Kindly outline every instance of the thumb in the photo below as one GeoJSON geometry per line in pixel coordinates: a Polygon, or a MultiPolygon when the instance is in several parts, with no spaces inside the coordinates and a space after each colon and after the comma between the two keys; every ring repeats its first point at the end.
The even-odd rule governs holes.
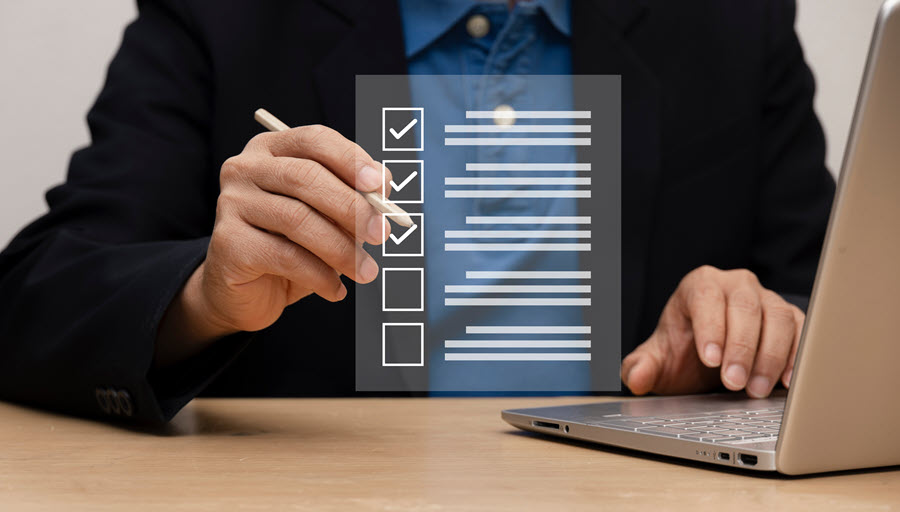
{"type": "Polygon", "coordinates": [[[662,350],[660,338],[655,332],[650,338],[639,346],[623,360],[622,371],[622,379],[631,392],[637,395],[643,395],[653,390],[662,372],[662,350]]]}

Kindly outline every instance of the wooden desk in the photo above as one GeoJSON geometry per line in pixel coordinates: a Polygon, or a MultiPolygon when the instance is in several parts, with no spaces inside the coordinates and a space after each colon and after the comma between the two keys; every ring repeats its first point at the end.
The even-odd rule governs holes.
{"type": "Polygon", "coordinates": [[[462,510],[537,510],[546,511],[592,509],[726,510],[742,504],[762,510],[887,510],[900,508],[900,471],[895,469],[794,479],[774,476],[755,476],[585,445],[551,441],[510,428],[498,417],[501,408],[587,402],[598,398],[476,398],[468,399],[207,399],[194,401],[166,429],[156,432],[135,431],[0,403],[0,507],[4,510],[408,510],[429,511],[462,510]]]}

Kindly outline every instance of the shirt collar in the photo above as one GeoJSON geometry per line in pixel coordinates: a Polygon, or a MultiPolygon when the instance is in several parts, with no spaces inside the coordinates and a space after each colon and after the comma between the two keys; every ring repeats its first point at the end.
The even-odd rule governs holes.
{"type": "MultiPolygon", "coordinates": [[[[407,58],[411,57],[438,39],[459,21],[463,16],[480,3],[485,3],[477,0],[399,0],[404,32],[405,47],[407,58]]],[[[571,29],[570,0],[525,0],[532,1],[545,12],[553,26],[566,36],[571,36],[571,29]]]]}
{"type": "Polygon", "coordinates": [[[571,4],[570,0],[537,0],[536,3],[543,9],[550,21],[557,30],[567,37],[571,37],[571,4]]]}

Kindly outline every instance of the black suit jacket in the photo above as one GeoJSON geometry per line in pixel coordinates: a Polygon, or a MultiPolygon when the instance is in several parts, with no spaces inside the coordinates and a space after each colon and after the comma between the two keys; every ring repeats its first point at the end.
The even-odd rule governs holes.
{"type": "MultiPolygon", "coordinates": [[[[211,2],[199,0],[142,0],[138,19],[128,27],[103,89],[88,116],[93,143],[73,155],[67,181],[46,193],[50,211],[21,232],[0,256],[0,392],[2,398],[85,415],[125,414],[138,421],[159,422],[168,418],[201,390],[218,395],[342,395],[354,392],[353,295],[336,305],[311,296],[288,308],[276,324],[252,337],[243,333],[225,339],[197,358],[162,374],[151,369],[156,328],[169,302],[203,258],[214,221],[219,167],[260,130],[251,117],[256,107],[265,106],[293,125],[322,123],[354,138],[354,75],[406,73],[400,14],[394,2],[365,0],[315,1],[288,0],[211,2]]],[[[824,166],[824,137],[812,109],[813,81],[793,29],[794,3],[787,0],[725,1],[573,0],[572,59],[576,74],[621,74],[623,97],[623,355],[650,334],[664,303],[683,275],[700,264],[753,269],[764,285],[792,298],[809,295],[835,184],[824,166]]]]}

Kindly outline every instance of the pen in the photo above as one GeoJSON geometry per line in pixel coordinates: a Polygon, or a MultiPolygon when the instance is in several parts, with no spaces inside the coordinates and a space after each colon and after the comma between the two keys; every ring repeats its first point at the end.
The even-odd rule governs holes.
{"type": "MultiPolygon", "coordinates": [[[[381,193],[374,191],[362,194],[370,204],[380,212],[386,214],[390,214],[387,217],[403,227],[411,227],[413,224],[411,217],[405,211],[395,204],[385,199],[381,193]]],[[[265,109],[259,108],[254,115],[254,119],[270,131],[278,132],[287,130],[291,128],[265,109]]]]}

